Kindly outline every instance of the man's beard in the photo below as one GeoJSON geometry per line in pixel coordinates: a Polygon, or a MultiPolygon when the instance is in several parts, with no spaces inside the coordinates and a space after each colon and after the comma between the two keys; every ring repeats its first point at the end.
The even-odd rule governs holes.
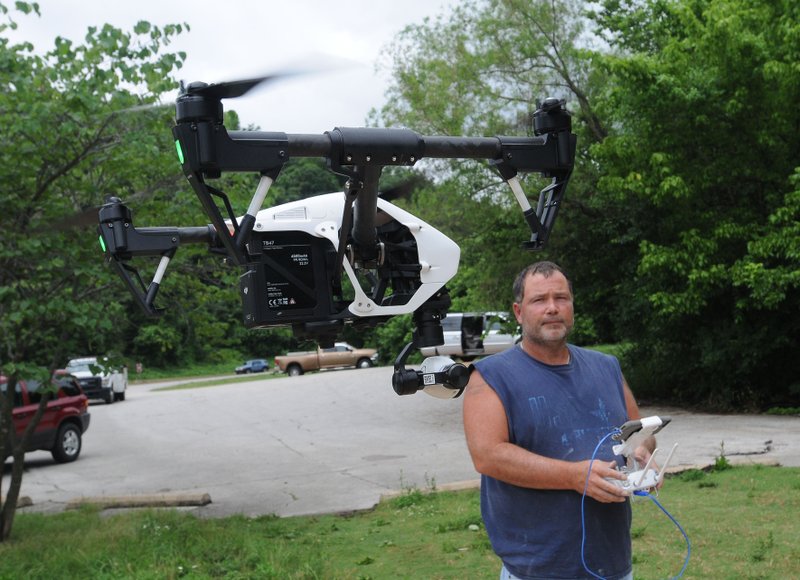
{"type": "Polygon", "coordinates": [[[548,347],[560,345],[565,343],[567,338],[571,332],[573,327],[563,320],[559,319],[551,322],[560,322],[563,326],[558,332],[548,331],[540,325],[536,326],[533,330],[523,327],[523,333],[526,338],[533,343],[548,347]]]}

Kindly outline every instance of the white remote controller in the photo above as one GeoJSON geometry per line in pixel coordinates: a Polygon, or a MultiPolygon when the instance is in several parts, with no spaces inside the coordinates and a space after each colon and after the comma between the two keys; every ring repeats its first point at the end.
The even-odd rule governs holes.
{"type": "Polygon", "coordinates": [[[658,432],[672,420],[668,417],[652,416],[638,420],[629,421],[620,427],[620,433],[612,438],[622,442],[613,447],[614,454],[625,456],[628,465],[621,471],[626,475],[626,479],[607,478],[607,480],[621,487],[628,493],[656,488],[660,484],[664,477],[666,469],[678,444],[674,445],[663,465],[659,470],[654,467],[654,460],[659,450],[658,447],[654,450],[644,468],[640,469],[634,455],[635,450],[644,443],[646,439],[658,432]]]}
{"type": "Polygon", "coordinates": [[[653,489],[658,485],[663,477],[663,468],[660,472],[655,469],[650,469],[646,468],[644,469],[628,473],[623,470],[626,476],[626,479],[606,478],[609,481],[622,488],[628,493],[632,493],[636,491],[653,489]]]}

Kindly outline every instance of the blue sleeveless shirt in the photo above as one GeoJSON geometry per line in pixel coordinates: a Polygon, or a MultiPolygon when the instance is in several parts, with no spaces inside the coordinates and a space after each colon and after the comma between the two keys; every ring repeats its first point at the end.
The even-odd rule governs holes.
{"type": "MultiPolygon", "coordinates": [[[[519,346],[476,362],[475,366],[499,397],[506,411],[510,442],[540,455],[567,461],[590,460],[600,440],[627,420],[622,374],[617,358],[569,344],[570,362],[565,365],[547,365],[531,357],[519,346]]],[[[493,549],[513,575],[523,579],[566,579],[591,578],[581,563],[581,494],[566,490],[538,490],[519,487],[483,475],[481,482],[481,512],[493,549]]],[[[584,554],[587,566],[595,573],[610,580],[623,577],[631,571],[630,502],[603,504],[587,496],[584,504],[586,533],[584,554]]],[[[622,460],[612,452],[613,440],[609,437],[597,452],[596,461],[622,460]]]]}

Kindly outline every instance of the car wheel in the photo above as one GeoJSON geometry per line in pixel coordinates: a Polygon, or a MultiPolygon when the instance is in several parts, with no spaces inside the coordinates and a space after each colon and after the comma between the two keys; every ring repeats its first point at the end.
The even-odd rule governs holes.
{"type": "Polygon", "coordinates": [[[74,461],[78,458],[82,447],[82,437],[80,429],[75,425],[71,423],[66,423],[61,426],[58,432],[54,447],[51,451],[53,457],[56,462],[63,463],[74,461]]]}
{"type": "Polygon", "coordinates": [[[357,361],[356,368],[369,368],[373,366],[373,364],[371,360],[367,358],[363,358],[357,361]]]}
{"type": "Polygon", "coordinates": [[[303,374],[303,372],[302,368],[298,365],[294,364],[295,365],[290,365],[286,371],[288,376],[298,376],[303,374]]]}

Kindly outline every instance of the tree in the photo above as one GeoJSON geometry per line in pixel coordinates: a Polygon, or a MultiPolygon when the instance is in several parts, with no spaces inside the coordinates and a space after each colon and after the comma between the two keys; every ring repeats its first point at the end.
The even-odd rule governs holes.
{"type": "MultiPolygon", "coordinates": [[[[170,196],[179,181],[175,171],[166,171],[164,151],[170,151],[169,112],[157,109],[140,115],[124,112],[129,107],[152,102],[174,84],[170,78],[186,56],[163,51],[173,37],[183,31],[185,25],[168,25],[161,29],[142,21],[129,33],[110,26],[89,29],[83,46],[59,37],[51,50],[40,56],[29,43],[12,44],[5,36],[0,36],[0,110],[4,114],[0,134],[0,164],[4,191],[0,201],[0,367],[12,386],[15,379],[47,376],[71,354],[89,344],[101,352],[118,346],[125,330],[125,307],[117,299],[117,280],[102,265],[93,228],[65,228],[64,220],[101,203],[108,192],[129,199],[146,198],[154,192],[170,196]]],[[[18,2],[14,17],[2,4],[0,10],[6,19],[0,26],[0,34],[16,26],[15,16],[38,13],[38,5],[18,2]]],[[[0,540],[9,537],[17,496],[10,492],[1,511],[0,540]]],[[[15,453],[10,490],[18,490],[22,475],[22,454],[15,453]]],[[[0,421],[3,432],[11,430],[6,412],[0,421]]]]}
{"type": "MultiPolygon", "coordinates": [[[[774,402],[796,401],[798,393],[798,318],[787,314],[798,310],[796,223],[798,136],[798,5],[789,1],[699,0],[605,0],[591,12],[575,1],[477,0],[458,6],[450,16],[405,29],[388,53],[395,80],[379,120],[428,132],[479,134],[523,131],[536,93],[567,98],[580,141],[576,168],[548,250],[541,256],[557,260],[571,272],[585,336],[597,340],[632,341],[636,346],[626,364],[638,393],[677,402],[710,404],[719,407],[759,407],[774,402]]],[[[497,308],[498,281],[509,280],[521,260],[507,218],[510,204],[496,192],[497,178],[461,163],[448,166],[435,191],[416,197],[426,219],[441,226],[462,245],[462,270],[452,284],[456,302],[476,307],[497,308]]]]}
{"type": "MultiPolygon", "coordinates": [[[[520,251],[520,244],[531,236],[507,188],[492,171],[468,161],[444,166],[434,189],[416,196],[417,212],[456,240],[462,247],[462,268],[450,286],[457,308],[494,310],[507,309],[511,301],[510,282],[523,266],[536,259],[551,258],[569,268],[578,292],[585,338],[614,340],[614,310],[607,301],[618,281],[613,267],[627,263],[623,256],[637,250],[626,235],[617,235],[614,225],[627,209],[614,201],[596,196],[597,167],[588,152],[592,144],[603,140],[608,131],[595,106],[595,96],[602,93],[606,79],[594,64],[589,21],[583,11],[583,3],[566,0],[476,0],[458,5],[446,19],[441,18],[406,28],[386,53],[394,80],[376,122],[405,125],[426,133],[465,134],[524,134],[531,131],[531,115],[540,99],[553,96],[566,99],[573,113],[573,130],[579,135],[576,167],[548,250],[537,256],[520,251]]],[[[524,186],[529,195],[536,195],[544,182],[529,175],[524,186]]],[[[431,164],[438,171],[444,164],[431,164]]]]}
{"type": "Polygon", "coordinates": [[[639,228],[637,267],[624,320],[635,345],[629,365],[634,383],[651,396],[663,395],[676,402],[707,403],[726,408],[756,407],[798,399],[800,366],[795,355],[800,337],[800,324],[793,314],[800,307],[797,274],[800,264],[796,239],[798,214],[796,167],[800,158],[800,116],[796,104],[800,96],[800,70],[797,66],[800,7],[791,2],[716,0],[623,2],[608,0],[596,17],[608,41],[618,49],[603,60],[610,81],[602,113],[616,129],[591,152],[603,170],[598,189],[628,205],[639,228]]]}

